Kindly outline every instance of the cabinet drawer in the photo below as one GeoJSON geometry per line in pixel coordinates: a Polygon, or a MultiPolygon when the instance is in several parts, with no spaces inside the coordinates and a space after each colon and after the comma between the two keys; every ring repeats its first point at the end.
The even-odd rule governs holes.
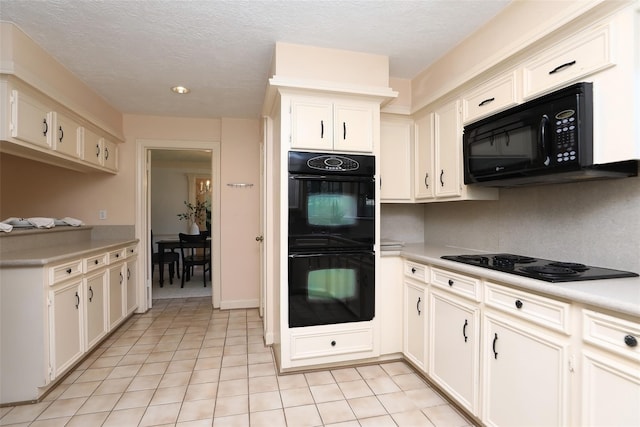
{"type": "Polygon", "coordinates": [[[138,249],[137,245],[133,245],[128,247],[125,249],[125,254],[126,258],[130,258],[138,255],[138,249]]]}
{"type": "Polygon", "coordinates": [[[107,265],[108,256],[106,253],[104,253],[90,257],[84,259],[84,272],[87,273],[103,267],[107,265]]]}
{"type": "Polygon", "coordinates": [[[299,334],[295,333],[291,335],[291,359],[293,360],[360,352],[369,351],[373,351],[373,329],[369,327],[345,331],[305,334],[303,333],[299,334]]]}
{"type": "Polygon", "coordinates": [[[518,99],[517,88],[517,77],[516,70],[512,72],[499,76],[480,85],[468,93],[463,95],[462,101],[463,105],[463,122],[468,123],[509,107],[515,105],[518,99]]]}
{"type": "Polygon", "coordinates": [[[523,95],[525,99],[594,73],[614,64],[611,51],[611,25],[603,25],[589,29],[569,38],[542,52],[523,65],[523,95]]]}
{"type": "Polygon", "coordinates": [[[431,273],[431,284],[440,288],[446,289],[451,292],[474,300],[475,301],[480,301],[481,295],[481,283],[479,279],[436,268],[432,268],[431,273]]]}
{"type": "Polygon", "coordinates": [[[584,341],[602,348],[605,350],[640,361],[640,347],[637,342],[640,341],[640,324],[632,322],[588,310],[583,310],[583,337],[584,341]]]}
{"type": "Polygon", "coordinates": [[[404,261],[404,274],[407,276],[426,283],[428,278],[428,267],[424,265],[417,263],[409,261],[404,261]]]}
{"type": "Polygon", "coordinates": [[[485,283],[485,304],[489,306],[523,319],[569,335],[570,333],[570,305],[566,303],[491,283],[485,283]]]}
{"type": "Polygon", "coordinates": [[[81,275],[83,271],[83,261],[79,259],[55,266],[49,268],[49,284],[54,285],[68,279],[76,277],[81,275]]]}
{"type": "Polygon", "coordinates": [[[109,264],[113,264],[117,262],[125,259],[126,255],[125,248],[120,249],[109,252],[109,258],[108,260],[109,264]]]}

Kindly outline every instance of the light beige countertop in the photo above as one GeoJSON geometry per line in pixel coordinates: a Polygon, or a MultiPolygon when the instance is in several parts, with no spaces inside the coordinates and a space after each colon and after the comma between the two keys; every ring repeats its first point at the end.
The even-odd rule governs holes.
{"type": "Polygon", "coordinates": [[[121,247],[137,243],[139,239],[118,239],[108,240],[89,240],[64,244],[55,246],[51,246],[39,247],[14,251],[10,251],[0,254],[0,268],[15,268],[33,266],[39,266],[61,262],[71,259],[84,257],[99,252],[107,251],[121,247]]]}
{"type": "MultiPolygon", "coordinates": [[[[467,254],[476,252],[468,249],[419,243],[417,244],[406,244],[399,252],[395,250],[391,251],[407,259],[437,267],[445,268],[478,277],[505,285],[519,288],[552,297],[633,316],[640,317],[640,277],[552,283],[474,266],[452,261],[441,259],[442,255],[454,255],[467,254]]],[[[383,251],[385,256],[391,254],[383,251]]]]}

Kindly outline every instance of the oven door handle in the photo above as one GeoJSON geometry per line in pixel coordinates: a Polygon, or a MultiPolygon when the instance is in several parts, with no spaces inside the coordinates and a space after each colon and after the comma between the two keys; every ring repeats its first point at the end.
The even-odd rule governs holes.
{"type": "Polygon", "coordinates": [[[341,256],[348,255],[374,255],[375,253],[374,251],[360,250],[347,250],[343,251],[336,251],[317,253],[319,252],[309,253],[291,253],[287,256],[290,258],[310,258],[325,257],[331,255],[337,255],[341,256]]]}
{"type": "Polygon", "coordinates": [[[349,176],[339,175],[341,176],[333,175],[290,175],[290,179],[297,180],[323,181],[360,182],[375,182],[375,178],[368,176],[349,176]]]}

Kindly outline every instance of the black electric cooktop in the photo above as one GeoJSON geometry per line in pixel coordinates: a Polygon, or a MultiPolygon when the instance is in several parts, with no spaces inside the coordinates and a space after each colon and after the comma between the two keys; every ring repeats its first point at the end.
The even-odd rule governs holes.
{"type": "Polygon", "coordinates": [[[579,263],[555,261],[505,253],[500,254],[462,255],[443,256],[440,258],[489,269],[550,282],[562,282],[592,280],[631,277],[639,277],[636,273],[599,267],[589,266],[579,263]]]}

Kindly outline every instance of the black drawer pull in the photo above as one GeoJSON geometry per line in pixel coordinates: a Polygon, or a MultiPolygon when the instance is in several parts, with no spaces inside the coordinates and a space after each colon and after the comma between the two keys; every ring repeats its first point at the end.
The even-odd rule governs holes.
{"type": "Polygon", "coordinates": [[[451,279],[449,279],[448,282],[448,284],[450,287],[454,285],[454,281],[451,279]]]}
{"type": "Polygon", "coordinates": [[[420,307],[421,297],[419,297],[416,304],[416,308],[419,316],[421,313],[420,307]]]}
{"type": "Polygon", "coordinates": [[[121,271],[119,274],[120,278],[120,282],[118,283],[122,284],[124,279],[124,277],[121,271]]]}
{"type": "Polygon", "coordinates": [[[492,347],[494,355],[494,359],[497,359],[498,354],[496,350],[496,345],[498,338],[498,337],[497,333],[495,333],[492,345],[492,347]]]}
{"type": "Polygon", "coordinates": [[[412,274],[415,274],[416,273],[416,269],[414,266],[411,270],[412,274]]]}
{"type": "Polygon", "coordinates": [[[427,190],[429,188],[428,181],[428,177],[429,175],[427,171],[425,174],[424,183],[427,190]]]}
{"type": "Polygon", "coordinates": [[[60,136],[59,137],[59,142],[61,143],[63,142],[64,132],[62,126],[60,126],[59,129],[60,136]]]}
{"type": "Polygon", "coordinates": [[[66,270],[67,274],[71,274],[72,272],[72,270],[73,269],[69,268],[66,270]]]}
{"type": "Polygon", "coordinates": [[[322,119],[320,123],[321,127],[321,139],[323,139],[324,135],[324,124],[322,119]]]}
{"type": "Polygon", "coordinates": [[[490,103],[494,101],[495,99],[495,97],[494,97],[483,100],[480,104],[479,102],[478,107],[480,107],[490,103]]]}
{"type": "Polygon", "coordinates": [[[346,126],[346,122],[343,122],[343,140],[346,140],[346,133],[347,131],[346,126]]]}
{"type": "Polygon", "coordinates": [[[638,343],[636,337],[635,337],[631,335],[627,335],[624,337],[624,341],[627,346],[632,347],[636,347],[638,343]]]}
{"type": "Polygon", "coordinates": [[[90,290],[89,302],[92,302],[92,299],[94,295],[94,293],[91,286],[90,285],[89,292],[90,290]]]}
{"type": "Polygon", "coordinates": [[[523,302],[520,300],[516,300],[515,303],[515,305],[517,309],[521,309],[523,306],[523,302]]]}
{"type": "Polygon", "coordinates": [[[96,144],[96,157],[99,157],[100,155],[100,148],[99,144],[96,144]]]}
{"type": "Polygon", "coordinates": [[[75,308],[77,309],[79,308],[80,300],[80,296],[79,298],[78,292],[75,293],[76,301],[75,308]]]}
{"type": "Polygon", "coordinates": [[[442,168],[440,176],[441,187],[444,187],[443,174],[444,176],[444,171],[442,168]]]}
{"type": "Polygon", "coordinates": [[[94,262],[95,265],[98,265],[99,261],[96,259],[94,262]]]}
{"type": "Polygon", "coordinates": [[[334,340],[332,341],[331,342],[331,346],[334,347],[336,346],[336,341],[334,340]]]}
{"type": "Polygon", "coordinates": [[[468,325],[468,321],[466,318],[463,327],[463,333],[464,341],[466,342],[468,341],[468,337],[466,333],[466,329],[468,325]]]}
{"type": "Polygon", "coordinates": [[[570,62],[568,62],[558,66],[549,72],[549,75],[554,74],[564,69],[565,68],[567,68],[576,64],[576,61],[574,60],[570,62]]]}
{"type": "Polygon", "coordinates": [[[43,136],[47,136],[48,130],[48,124],[46,119],[47,118],[43,119],[43,126],[44,124],[43,131],[43,136]]]}

